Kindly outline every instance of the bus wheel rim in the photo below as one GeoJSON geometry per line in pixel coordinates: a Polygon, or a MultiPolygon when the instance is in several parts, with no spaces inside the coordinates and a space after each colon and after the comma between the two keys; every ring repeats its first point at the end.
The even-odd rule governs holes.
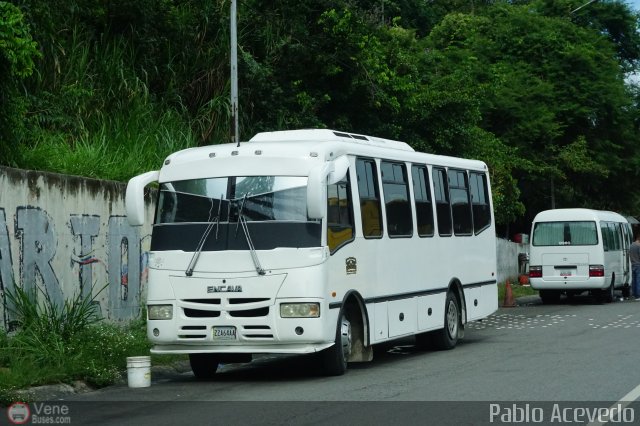
{"type": "Polygon", "coordinates": [[[455,301],[450,300],[448,305],[447,312],[447,325],[449,336],[454,339],[457,335],[458,321],[458,313],[455,301]]]}
{"type": "Polygon", "coordinates": [[[345,360],[347,360],[351,352],[352,344],[352,332],[350,322],[345,318],[343,318],[341,324],[341,340],[342,352],[345,360]]]}

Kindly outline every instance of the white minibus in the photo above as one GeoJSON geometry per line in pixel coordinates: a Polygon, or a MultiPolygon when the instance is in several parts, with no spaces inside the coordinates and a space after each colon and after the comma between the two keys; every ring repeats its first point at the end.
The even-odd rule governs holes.
{"type": "Polygon", "coordinates": [[[260,133],[242,144],[223,144],[189,149],[169,155],[161,169],[132,178],[127,186],[126,207],[130,224],[141,225],[144,221],[144,186],[158,181],[158,196],[149,257],[147,308],[147,330],[154,354],[189,354],[192,370],[198,378],[211,378],[220,363],[248,361],[254,353],[305,354],[317,353],[327,375],[343,374],[348,363],[372,360],[372,345],[416,334],[419,343],[431,343],[442,349],[452,349],[463,335],[466,322],[485,318],[497,310],[496,243],[488,168],[481,161],[417,153],[406,143],[362,135],[322,129],[260,133]]]}
{"type": "Polygon", "coordinates": [[[533,221],[531,234],[529,278],[532,287],[538,290],[543,303],[557,303],[563,293],[570,297],[586,291],[606,302],[614,301],[614,290],[621,289],[625,297],[629,296],[630,270],[629,247],[632,241],[632,233],[630,224],[622,215],[613,212],[579,208],[545,210],[537,214],[533,221]]]}

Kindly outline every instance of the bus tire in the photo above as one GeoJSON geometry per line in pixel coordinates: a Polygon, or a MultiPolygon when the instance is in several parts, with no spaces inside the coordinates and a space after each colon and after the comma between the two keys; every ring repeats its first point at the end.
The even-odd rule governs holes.
{"type": "Polygon", "coordinates": [[[198,380],[209,380],[213,378],[219,365],[220,360],[218,354],[204,353],[193,353],[189,355],[189,359],[191,368],[194,375],[198,380]]]}
{"type": "Polygon", "coordinates": [[[321,352],[324,374],[328,376],[338,376],[342,375],[346,372],[348,359],[352,349],[352,336],[351,323],[341,311],[336,332],[336,336],[334,345],[326,349],[321,352]]]}
{"type": "Polygon", "coordinates": [[[541,299],[543,304],[556,304],[560,301],[561,293],[560,291],[552,290],[540,290],[539,295],[541,299]]]}
{"type": "Polygon", "coordinates": [[[602,302],[605,303],[611,303],[615,300],[614,287],[614,282],[615,278],[613,276],[610,286],[606,289],[602,290],[601,297],[602,302]]]}
{"type": "Polygon", "coordinates": [[[452,349],[456,346],[458,339],[458,335],[461,325],[461,318],[460,305],[456,296],[450,291],[447,294],[445,303],[444,322],[444,328],[433,332],[431,336],[431,342],[434,348],[440,350],[448,350],[452,349]]]}

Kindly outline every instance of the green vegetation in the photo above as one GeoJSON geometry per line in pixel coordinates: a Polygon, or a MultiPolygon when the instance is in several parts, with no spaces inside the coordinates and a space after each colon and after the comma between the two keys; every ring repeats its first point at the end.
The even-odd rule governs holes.
{"type": "Polygon", "coordinates": [[[18,397],[17,391],[30,386],[83,380],[89,385],[99,387],[111,384],[121,379],[126,367],[126,356],[148,355],[150,347],[146,337],[145,321],[139,320],[125,326],[103,323],[95,315],[95,296],[77,296],[60,306],[55,305],[46,293],[42,292],[39,304],[35,295],[18,288],[15,294],[9,294],[9,302],[19,325],[18,330],[10,335],[0,330],[0,404],[26,399],[24,395],[18,397]]]}
{"type": "MultiPolygon", "coordinates": [[[[519,297],[528,296],[537,296],[539,292],[528,285],[521,285],[515,280],[511,282],[512,294],[514,299],[519,297]]],[[[504,303],[506,291],[506,282],[504,283],[498,283],[498,298],[499,306],[502,306],[504,303]]]]}
{"type": "MultiPolygon", "coordinates": [[[[554,204],[558,207],[589,207],[631,212],[640,210],[640,194],[633,190],[640,171],[640,87],[626,76],[637,69],[640,58],[639,16],[620,0],[601,0],[572,13],[582,3],[575,0],[468,1],[464,0],[305,0],[269,2],[248,0],[238,3],[240,111],[241,138],[247,139],[257,132],[306,127],[328,127],[406,141],[418,150],[483,159],[491,168],[496,221],[505,227],[516,220],[528,224],[535,213],[554,204]]],[[[0,131],[0,164],[120,180],[160,166],[167,154],[186,147],[230,141],[228,0],[114,0],[107,2],[65,1],[52,8],[46,0],[17,0],[10,4],[0,0],[0,72],[9,76],[0,85],[0,131]]]]}

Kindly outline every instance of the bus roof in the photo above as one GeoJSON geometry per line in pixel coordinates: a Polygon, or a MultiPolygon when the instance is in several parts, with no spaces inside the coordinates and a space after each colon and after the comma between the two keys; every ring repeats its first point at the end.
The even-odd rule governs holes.
{"type": "Polygon", "coordinates": [[[592,220],[596,221],[601,220],[619,222],[627,222],[626,218],[619,214],[614,212],[582,208],[565,208],[561,209],[553,209],[540,212],[536,215],[533,221],[536,222],[571,221],[592,220]]]}
{"type": "Polygon", "coordinates": [[[413,148],[404,142],[357,134],[343,132],[327,129],[303,129],[297,130],[266,132],[259,133],[249,140],[252,142],[265,142],[269,141],[284,142],[300,142],[307,141],[316,142],[320,141],[329,142],[343,142],[401,150],[414,152],[413,148]]]}
{"type": "Polygon", "coordinates": [[[231,143],[205,146],[183,150],[172,154],[165,160],[160,177],[160,182],[188,179],[199,177],[262,174],[273,174],[274,170],[289,175],[304,176],[319,162],[329,161],[346,154],[392,160],[486,171],[486,164],[481,161],[416,152],[406,143],[392,140],[326,129],[307,129],[301,130],[280,131],[259,133],[249,140],[238,145],[231,143]]]}

